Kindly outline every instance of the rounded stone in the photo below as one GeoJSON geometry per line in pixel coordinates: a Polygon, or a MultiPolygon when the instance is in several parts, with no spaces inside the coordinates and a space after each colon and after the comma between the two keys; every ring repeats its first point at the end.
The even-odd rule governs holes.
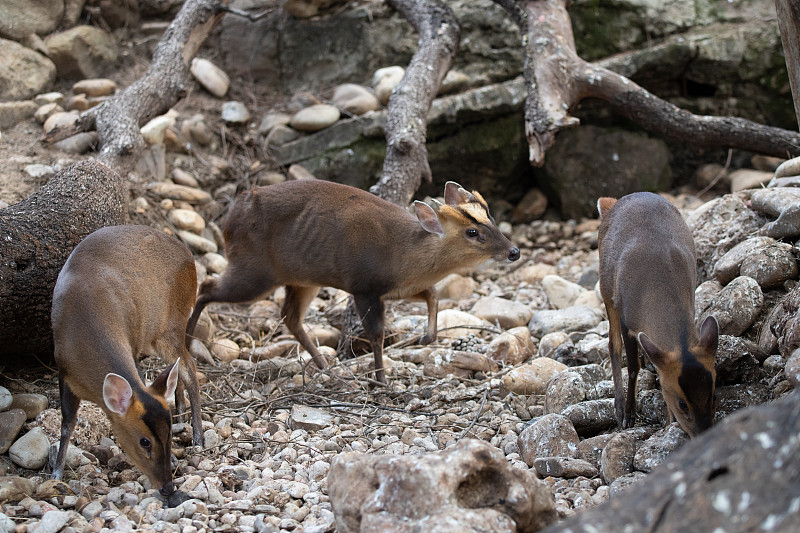
{"type": "Polygon", "coordinates": [[[206,226],[205,221],[202,216],[193,210],[189,209],[173,209],[167,213],[168,220],[178,228],[182,230],[187,230],[199,234],[206,226]]]}
{"type": "Polygon", "coordinates": [[[222,361],[229,362],[238,359],[241,351],[237,343],[229,339],[216,339],[211,345],[210,351],[215,356],[222,361]]]}
{"type": "Polygon", "coordinates": [[[228,91],[230,84],[230,78],[223,70],[207,59],[195,57],[192,61],[190,69],[191,73],[205,89],[218,98],[222,98],[228,91]]]}
{"type": "Polygon", "coordinates": [[[85,94],[88,96],[106,96],[114,94],[117,89],[117,85],[113,80],[105,78],[96,78],[92,79],[86,79],[76,82],[73,86],[72,91],[76,94],[85,94]]]}
{"type": "Polygon", "coordinates": [[[313,132],[323,129],[335,123],[340,117],[340,112],[338,108],[332,105],[324,104],[317,104],[303,109],[295,114],[292,118],[290,122],[291,127],[297,130],[313,132]]]}
{"type": "Polygon", "coordinates": [[[223,103],[221,115],[222,120],[228,123],[239,124],[247,123],[251,116],[250,112],[243,103],[236,101],[230,101],[223,103]]]}
{"type": "Polygon", "coordinates": [[[11,406],[12,400],[12,396],[8,390],[0,385],[0,412],[5,411],[11,406]]]}
{"type": "Polygon", "coordinates": [[[46,435],[41,427],[35,427],[15,442],[9,449],[9,456],[13,462],[17,465],[27,469],[36,470],[40,469],[47,463],[50,444],[46,435]]]}

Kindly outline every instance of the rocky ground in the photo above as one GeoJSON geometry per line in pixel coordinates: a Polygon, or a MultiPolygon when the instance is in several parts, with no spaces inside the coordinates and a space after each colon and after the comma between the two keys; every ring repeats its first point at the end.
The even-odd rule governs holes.
{"type": "MultiPolygon", "coordinates": [[[[61,427],[55,368],[3,370],[0,397],[0,531],[288,531],[319,532],[336,530],[332,490],[331,463],[348,451],[367,456],[424,456],[443,450],[458,450],[469,438],[484,441],[516,472],[537,473],[558,519],[602,503],[643,478],[688,439],[676,424],[668,424],[655,373],[644,369],[637,388],[639,419],[636,428],[620,432],[615,425],[607,346],[608,324],[597,290],[597,220],[560,220],[553,211],[536,220],[510,224],[511,212],[531,209],[490,198],[502,228],[523,252],[515,264],[488,264],[473,272],[449,276],[440,285],[439,338],[430,346],[414,344],[426,325],[424,306],[406,302],[392,303],[387,310],[388,336],[384,358],[389,384],[383,387],[370,379],[371,355],[364,354],[319,372],[280,322],[281,290],[267,300],[247,306],[210,305],[192,346],[201,376],[206,448],[191,447],[191,428],[180,421],[174,425],[175,485],[191,499],[168,507],[121,452],[99,407],[83,404],[63,482],[49,481],[47,459],[61,427]]],[[[697,294],[697,316],[716,315],[722,331],[718,361],[718,419],[744,407],[780,398],[796,387],[797,344],[786,331],[782,299],[794,289],[798,275],[793,244],[800,234],[793,188],[748,189],[771,179],[778,162],[755,158],[749,175],[730,176],[722,167],[698,169],[700,186],[724,177],[710,193],[690,187],[665,195],[683,211],[698,243],[698,270],[703,283],[697,294]]],[[[178,235],[196,254],[199,281],[226,268],[218,222],[237,189],[305,177],[303,168],[273,169],[266,139],[293,134],[280,114],[313,102],[302,96],[275,106],[265,94],[248,100],[246,88],[239,87],[226,97],[246,101],[260,116],[224,120],[220,100],[199,89],[177,107],[165,130],[153,125],[155,140],[131,181],[130,220],[178,235]]],[[[58,169],[90,154],[40,145],[41,123],[56,110],[52,107],[5,130],[0,145],[0,200],[13,204],[34,190],[58,169]]],[[[325,288],[312,304],[305,322],[332,363],[340,337],[347,294],[325,288]]],[[[36,102],[38,110],[54,102],[66,109],[84,104],[73,85],[62,84],[62,96],[36,102]]],[[[129,71],[116,80],[124,88],[143,65],[131,58],[129,71]]],[[[164,367],[152,357],[143,362],[149,380],[164,367]]],[[[350,531],[339,515],[338,531],[350,531]]]]}

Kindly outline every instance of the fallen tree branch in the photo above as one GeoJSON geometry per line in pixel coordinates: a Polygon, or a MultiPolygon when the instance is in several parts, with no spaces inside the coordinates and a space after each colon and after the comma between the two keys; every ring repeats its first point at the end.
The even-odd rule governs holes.
{"type": "Polygon", "coordinates": [[[568,0],[494,0],[497,4],[504,8],[521,28],[526,49],[524,71],[528,92],[525,109],[526,134],[529,146],[529,160],[533,166],[543,166],[546,151],[552,146],[556,135],[561,129],[577,126],[580,121],[570,114],[583,99],[593,98],[603,100],[616,112],[635,122],[644,129],[670,139],[697,146],[711,148],[735,148],[784,158],[800,155],[800,134],[735,117],[720,117],[695,115],[659,98],[623,76],[585,61],[577,55],[570,19],[567,10],[568,0]]]}

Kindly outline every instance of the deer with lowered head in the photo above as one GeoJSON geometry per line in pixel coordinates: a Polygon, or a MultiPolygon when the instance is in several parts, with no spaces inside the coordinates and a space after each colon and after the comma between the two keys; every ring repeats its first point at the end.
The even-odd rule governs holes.
{"type": "Polygon", "coordinates": [[[177,411],[182,412],[184,405],[183,387],[189,391],[194,444],[203,444],[199,389],[194,361],[186,346],[185,327],[194,302],[197,284],[194,260],[188,249],[176,239],[150,227],[126,225],[102,228],[83,239],[69,256],[57,279],[53,297],[52,320],[62,413],[60,445],[52,475],[58,480],[62,477],[69,440],[75,426],[81,399],[94,402],[106,413],[119,444],[133,462],[168,499],[174,492],[171,463],[172,419],[167,400],[175,395],[177,411]],[[139,375],[138,362],[143,355],[156,355],[173,364],[161,373],[149,387],[145,385],[139,375]]]}
{"type": "Polygon", "coordinates": [[[600,289],[610,322],[609,347],[615,393],[615,407],[617,422],[622,429],[635,425],[637,375],[640,368],[639,347],[656,368],[663,396],[671,417],[692,437],[712,426],[715,412],[715,362],[718,339],[718,324],[713,316],[707,317],[697,331],[695,324],[696,254],[692,234],[678,210],[665,199],[653,193],[642,192],[628,195],[617,200],[613,198],[599,198],[600,225],[598,234],[600,289]],[[621,374],[621,356],[624,344],[628,369],[627,400],[621,374]]]}
{"type": "Polygon", "coordinates": [[[384,301],[391,299],[418,299],[427,302],[428,324],[422,343],[429,343],[436,339],[438,301],[434,284],[450,273],[492,258],[498,261],[516,261],[521,253],[498,229],[485,201],[479,193],[468,191],[454,182],[446,182],[443,204],[437,202],[432,206],[420,201],[414,203],[415,213],[355,187],[321,180],[299,180],[255,188],[237,197],[223,223],[225,251],[230,264],[219,278],[206,280],[201,286],[194,311],[187,327],[190,336],[201,312],[209,302],[243,303],[266,297],[277,287],[284,286],[286,295],[282,311],[287,327],[321,369],[328,363],[303,329],[302,320],[309,305],[321,287],[334,287],[350,293],[373,351],[376,380],[385,382],[382,355],[384,332],[384,301]]]}

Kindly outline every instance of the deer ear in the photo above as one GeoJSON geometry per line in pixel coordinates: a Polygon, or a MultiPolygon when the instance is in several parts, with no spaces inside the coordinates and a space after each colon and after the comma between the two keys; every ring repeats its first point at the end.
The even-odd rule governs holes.
{"type": "Polygon", "coordinates": [[[430,233],[443,237],[445,233],[436,213],[432,207],[425,203],[420,201],[416,201],[414,203],[416,215],[422,227],[430,233]]]}
{"type": "Polygon", "coordinates": [[[124,416],[131,404],[132,390],[128,381],[123,377],[117,374],[111,373],[106,375],[103,386],[103,396],[106,407],[112,412],[122,416],[124,416]]]}
{"type": "Polygon", "coordinates": [[[601,219],[606,216],[611,209],[616,203],[618,199],[607,197],[602,197],[598,199],[597,206],[599,215],[601,219]]]}
{"type": "Polygon", "coordinates": [[[650,361],[658,368],[662,368],[666,361],[666,356],[653,342],[644,332],[640,332],[637,337],[639,344],[642,348],[650,361]]]}
{"type": "Polygon", "coordinates": [[[177,360],[171,367],[166,369],[155,379],[150,388],[155,393],[162,396],[166,399],[174,397],[178,382],[180,370],[180,360],[177,360]]]}
{"type": "Polygon", "coordinates": [[[444,200],[447,205],[454,206],[470,201],[473,197],[472,194],[457,183],[453,181],[448,181],[445,186],[444,200]]]}
{"type": "Polygon", "coordinates": [[[713,315],[709,315],[703,322],[700,328],[699,334],[701,346],[710,354],[715,354],[718,346],[719,328],[718,322],[713,315]]]}

